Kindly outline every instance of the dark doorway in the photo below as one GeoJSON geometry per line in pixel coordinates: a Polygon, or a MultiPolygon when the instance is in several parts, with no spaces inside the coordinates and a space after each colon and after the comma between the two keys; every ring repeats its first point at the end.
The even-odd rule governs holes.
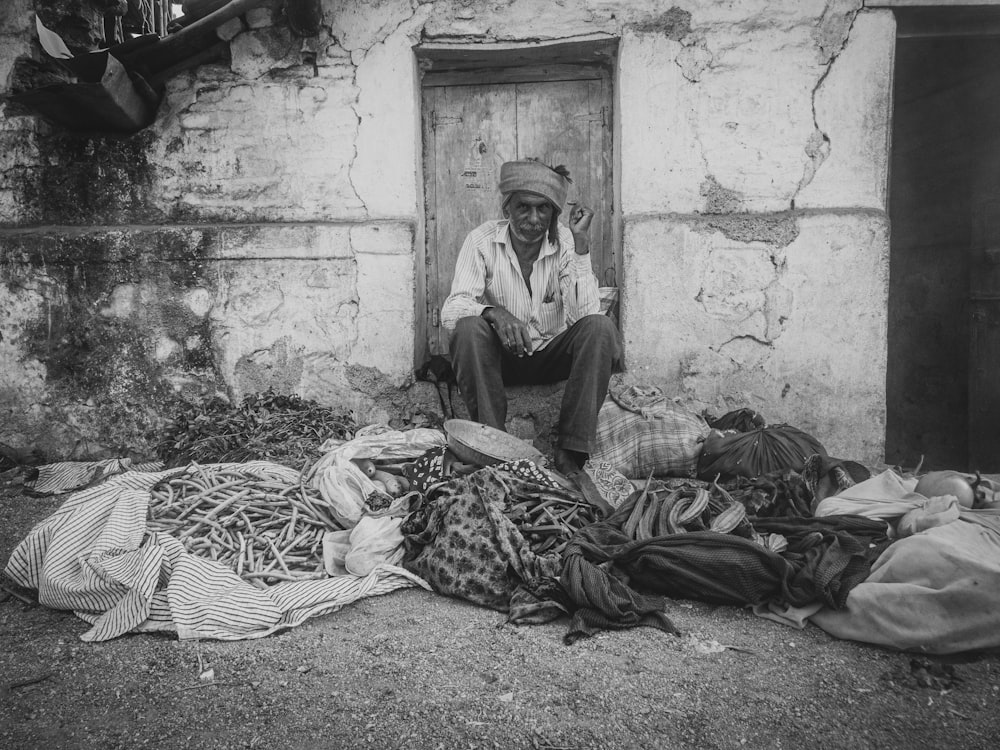
{"type": "Polygon", "coordinates": [[[916,8],[898,12],[890,191],[891,234],[888,345],[886,462],[912,468],[923,458],[923,467],[1000,471],[1000,271],[1000,8],[916,8]]]}

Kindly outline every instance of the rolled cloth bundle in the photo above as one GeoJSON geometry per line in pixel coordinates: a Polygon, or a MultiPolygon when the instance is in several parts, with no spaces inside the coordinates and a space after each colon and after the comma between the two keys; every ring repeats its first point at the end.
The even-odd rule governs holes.
{"type": "Polygon", "coordinates": [[[747,432],[726,434],[714,430],[705,440],[698,463],[698,478],[710,482],[720,475],[723,481],[737,477],[755,478],[775,471],[789,470],[801,472],[807,457],[817,454],[827,457],[827,452],[815,437],[788,425],[771,425],[747,432]]]}

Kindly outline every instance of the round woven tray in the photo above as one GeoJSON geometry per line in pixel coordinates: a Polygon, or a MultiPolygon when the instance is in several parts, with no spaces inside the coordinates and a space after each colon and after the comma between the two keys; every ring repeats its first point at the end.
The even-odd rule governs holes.
{"type": "Polygon", "coordinates": [[[468,420],[452,419],[444,422],[444,428],[447,435],[449,448],[459,460],[468,463],[488,465],[524,459],[539,461],[543,458],[542,453],[529,443],[500,430],[468,420]]]}

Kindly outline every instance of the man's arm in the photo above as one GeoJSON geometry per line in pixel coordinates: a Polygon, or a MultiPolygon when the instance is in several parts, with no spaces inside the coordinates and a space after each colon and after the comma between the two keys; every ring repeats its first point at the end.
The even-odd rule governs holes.
{"type": "Polygon", "coordinates": [[[487,307],[483,302],[486,282],[486,267],[485,260],[474,240],[474,233],[470,233],[466,238],[460,251],[450,293],[441,307],[441,323],[445,328],[454,329],[459,319],[470,316],[480,316],[487,307]]]}
{"type": "Polygon", "coordinates": [[[589,227],[594,213],[585,207],[574,207],[569,212],[567,219],[569,231],[560,230],[560,244],[566,243],[568,239],[565,235],[570,234],[573,252],[561,252],[559,279],[567,325],[571,325],[582,317],[600,312],[600,298],[597,279],[593,273],[589,251],[589,227]]]}

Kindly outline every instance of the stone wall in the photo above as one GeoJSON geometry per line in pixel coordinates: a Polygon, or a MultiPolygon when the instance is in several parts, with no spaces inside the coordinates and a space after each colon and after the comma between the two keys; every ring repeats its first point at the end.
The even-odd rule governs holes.
{"type": "MultiPolygon", "coordinates": [[[[4,417],[0,441],[41,443],[64,453],[112,453],[135,443],[168,398],[222,393],[232,398],[269,386],[383,418],[436,395],[411,387],[422,321],[424,263],[418,69],[413,47],[425,42],[539,42],[602,36],[620,38],[616,75],[615,164],[624,241],[623,325],[631,380],[659,385],[696,408],[756,407],[770,419],[812,429],[832,451],[871,461],[880,458],[884,427],[886,252],[885,173],[894,28],[891,13],[860,10],[861,2],[685,2],[668,9],[650,0],[569,0],[561,5],[523,1],[326,0],[320,36],[297,38],[282,19],[279,1],[246,17],[232,33],[229,63],[202,66],[171,78],[155,124],[124,138],[71,134],[6,107],[0,126],[0,307],[0,402],[4,417]]],[[[14,0],[0,16],[0,88],[20,56],[37,56],[28,0],[14,0]]]]}

